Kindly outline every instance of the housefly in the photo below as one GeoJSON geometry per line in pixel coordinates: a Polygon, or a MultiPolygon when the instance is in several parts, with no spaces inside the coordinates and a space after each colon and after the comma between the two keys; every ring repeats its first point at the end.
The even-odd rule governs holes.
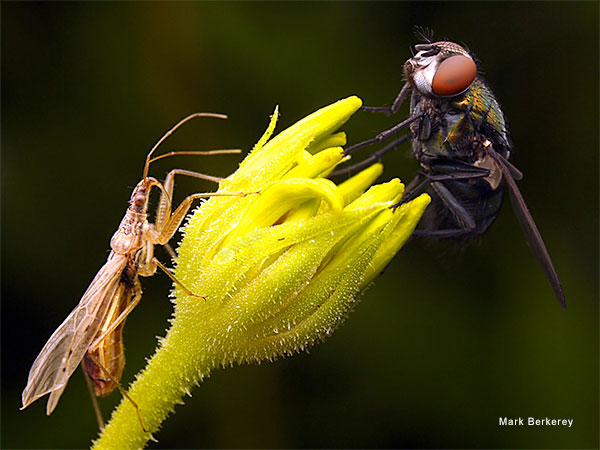
{"type": "MultiPolygon", "coordinates": [[[[171,204],[173,193],[175,175],[184,175],[216,181],[221,179],[181,169],[171,170],[163,183],[148,175],[150,164],[156,160],[175,155],[206,155],[240,153],[238,150],[188,151],[171,152],[152,158],[154,151],[168,136],[184,123],[195,117],[210,117],[224,119],[225,115],[208,113],[197,113],[184,118],[163,136],[147,155],[142,178],[133,190],[126,213],[110,242],[111,251],[105,264],[101,267],[76,307],[52,335],[35,360],[30,370],[27,384],[22,394],[23,409],[42,396],[49,394],[46,410],[48,415],[52,413],[71,376],[80,363],[93,385],[96,396],[105,396],[117,388],[132,402],[143,426],[137,405],[119,385],[125,362],[122,335],[122,331],[125,320],[141,299],[142,291],[139,276],[152,276],[159,267],[189,295],[198,296],[180,283],[174,276],[154,255],[154,245],[166,246],[178,228],[194,200],[201,197],[220,196],[245,196],[245,193],[196,193],[185,198],[173,212],[171,204]],[[147,214],[150,192],[153,187],[159,188],[161,193],[154,223],[148,223],[147,214]]],[[[103,424],[98,415],[101,429],[103,424]]]]}
{"type": "Polygon", "coordinates": [[[432,198],[432,205],[427,209],[420,227],[414,234],[438,238],[466,239],[485,233],[498,214],[502,203],[503,189],[506,184],[517,217],[522,227],[528,244],[550,282],[560,304],[566,310],[566,305],[562,287],[543,240],[515,181],[522,179],[522,173],[510,162],[512,146],[503,113],[493,93],[478,72],[477,64],[472,54],[463,46],[447,41],[432,42],[431,36],[420,35],[428,42],[415,46],[416,54],[404,63],[404,76],[406,81],[391,107],[362,107],[366,111],[396,114],[410,93],[409,117],[391,128],[380,133],[376,137],[349,147],[345,154],[350,154],[356,149],[384,141],[400,130],[408,128],[407,133],[391,142],[361,162],[337,171],[334,175],[365,167],[405,141],[411,140],[413,154],[422,169],[408,186],[403,202],[408,200],[422,190],[426,190],[432,198]]]}

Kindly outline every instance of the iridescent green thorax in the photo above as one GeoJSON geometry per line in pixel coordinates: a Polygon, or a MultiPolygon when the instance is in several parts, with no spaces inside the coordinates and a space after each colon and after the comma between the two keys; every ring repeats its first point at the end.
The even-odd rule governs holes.
{"type": "Polygon", "coordinates": [[[482,79],[477,78],[464,94],[450,99],[444,98],[428,98],[418,93],[414,94],[411,110],[411,114],[424,114],[423,118],[417,121],[410,127],[415,138],[413,142],[413,150],[417,158],[427,164],[431,159],[442,158],[456,159],[469,163],[474,163],[480,156],[478,150],[482,141],[487,139],[494,143],[497,151],[508,157],[509,144],[508,135],[503,114],[493,94],[482,79]]]}
{"type": "Polygon", "coordinates": [[[507,133],[504,117],[499,105],[489,87],[478,77],[460,99],[454,103],[455,107],[466,112],[470,112],[471,120],[477,123],[485,121],[495,129],[498,133],[505,134],[507,133]]]}

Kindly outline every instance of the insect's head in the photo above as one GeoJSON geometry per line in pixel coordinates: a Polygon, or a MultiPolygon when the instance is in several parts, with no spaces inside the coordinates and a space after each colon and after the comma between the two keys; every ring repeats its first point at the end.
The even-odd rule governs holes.
{"type": "Polygon", "coordinates": [[[477,65],[467,50],[455,43],[446,41],[432,42],[415,45],[416,54],[405,63],[404,68],[405,77],[414,87],[420,93],[426,96],[435,98],[444,97],[451,97],[459,95],[466,91],[475,79],[477,74],[477,65]]]}
{"type": "Polygon", "coordinates": [[[129,201],[130,209],[131,210],[138,213],[145,213],[147,210],[149,197],[149,193],[152,186],[157,183],[157,180],[151,177],[145,177],[139,182],[133,191],[129,201]]]}

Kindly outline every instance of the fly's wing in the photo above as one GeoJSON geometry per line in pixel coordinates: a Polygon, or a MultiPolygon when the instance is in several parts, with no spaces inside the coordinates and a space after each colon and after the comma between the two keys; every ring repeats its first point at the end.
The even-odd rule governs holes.
{"type": "Polygon", "coordinates": [[[76,369],[98,332],[114,293],[119,285],[122,272],[128,261],[124,255],[111,254],[108,260],[99,271],[86,291],[78,305],[52,335],[34,362],[30,370],[27,385],[22,394],[23,409],[42,396],[51,393],[46,410],[48,415],[53,411],[67,383],[68,379],[76,369]]]}
{"type": "Polygon", "coordinates": [[[508,186],[510,196],[515,212],[525,234],[526,240],[534,255],[551,284],[553,289],[562,308],[566,311],[566,301],[561,284],[546,247],[522,195],[520,192],[512,175],[511,165],[499,154],[492,150],[488,152],[496,162],[501,171],[508,186]]]}

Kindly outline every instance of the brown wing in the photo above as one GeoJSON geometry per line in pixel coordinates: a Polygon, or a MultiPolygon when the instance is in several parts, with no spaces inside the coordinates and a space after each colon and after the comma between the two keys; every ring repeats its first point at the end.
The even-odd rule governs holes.
{"type": "MultiPolygon", "coordinates": [[[[523,197],[518,188],[512,174],[512,165],[507,164],[507,160],[491,149],[488,152],[496,162],[502,173],[507,184],[513,207],[524,232],[528,244],[537,260],[551,284],[553,289],[562,308],[566,311],[566,301],[561,284],[546,247],[539,231],[531,215],[523,197]]],[[[516,173],[521,173],[515,167],[516,173]]]]}
{"type": "Polygon", "coordinates": [[[34,362],[30,370],[27,385],[22,394],[23,409],[39,398],[50,393],[46,411],[48,415],[53,411],[66,385],[69,378],[76,369],[97,333],[102,323],[115,292],[120,283],[121,274],[127,263],[127,258],[122,255],[111,253],[108,260],[96,275],[77,306],[52,335],[34,362]]]}

